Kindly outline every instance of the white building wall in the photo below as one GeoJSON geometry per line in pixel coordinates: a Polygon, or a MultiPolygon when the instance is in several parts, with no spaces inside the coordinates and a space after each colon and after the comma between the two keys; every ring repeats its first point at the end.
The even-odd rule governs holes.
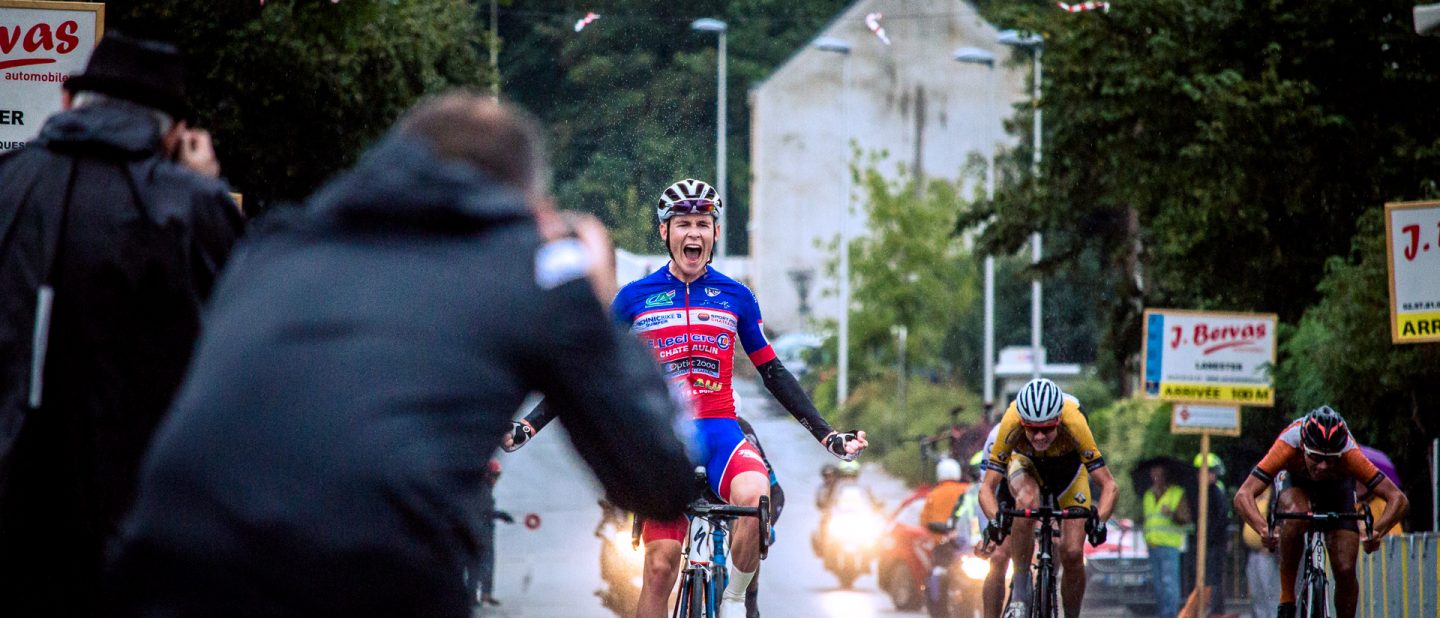
{"type": "Polygon", "coordinates": [[[848,190],[853,196],[849,219],[851,236],[864,235],[863,196],[853,188],[848,169],[853,158],[852,141],[865,153],[885,150],[889,155],[878,170],[894,179],[901,165],[911,174],[918,168],[925,178],[957,178],[972,151],[988,157],[997,145],[1003,149],[1010,142],[1001,125],[1014,102],[1026,101],[1029,63],[1010,64],[1011,50],[995,42],[997,30],[983,21],[969,3],[952,0],[861,0],[850,7],[819,35],[843,39],[853,47],[848,56],[811,48],[802,49],[750,93],[752,121],[752,190],[750,232],[751,280],[769,326],[781,333],[801,329],[800,302],[790,271],[812,272],[808,297],[813,319],[833,319],[839,316],[838,278],[826,275],[825,264],[838,256],[826,247],[839,237],[848,190]],[[994,69],[954,61],[952,51],[961,47],[978,47],[992,52],[998,60],[994,69]],[[893,45],[885,46],[863,23],[866,13],[882,12],[882,24],[893,45]]]}

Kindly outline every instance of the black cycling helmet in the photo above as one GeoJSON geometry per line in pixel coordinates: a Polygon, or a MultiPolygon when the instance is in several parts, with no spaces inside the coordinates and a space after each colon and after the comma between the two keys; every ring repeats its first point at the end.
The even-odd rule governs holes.
{"type": "Polygon", "coordinates": [[[1301,422],[1301,440],[1303,448],[1307,453],[1322,456],[1339,456],[1350,440],[1350,434],[1345,421],[1338,413],[1327,405],[1323,405],[1311,411],[1301,422]]]}

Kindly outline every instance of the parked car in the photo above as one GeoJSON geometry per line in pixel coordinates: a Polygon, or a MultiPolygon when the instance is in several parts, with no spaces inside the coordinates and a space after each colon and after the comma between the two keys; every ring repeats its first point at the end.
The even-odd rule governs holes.
{"type": "Polygon", "coordinates": [[[797,379],[809,372],[809,358],[813,351],[818,350],[823,343],[823,338],[819,335],[806,332],[790,332],[776,337],[771,343],[771,348],[784,365],[797,379]]]}
{"type": "Polygon", "coordinates": [[[899,503],[887,519],[885,531],[879,545],[876,570],[879,588],[889,596],[897,609],[906,611],[920,609],[923,604],[923,583],[931,568],[931,559],[933,544],[930,533],[918,526],[919,516],[931,487],[923,485],[899,503]]]}
{"type": "Polygon", "coordinates": [[[1087,579],[1086,602],[1101,605],[1125,605],[1134,615],[1153,615],[1155,611],[1147,547],[1143,539],[1143,530],[1130,519],[1112,519],[1108,524],[1109,528],[1107,542],[1097,547],[1092,547],[1087,543],[1084,550],[1087,579]]]}

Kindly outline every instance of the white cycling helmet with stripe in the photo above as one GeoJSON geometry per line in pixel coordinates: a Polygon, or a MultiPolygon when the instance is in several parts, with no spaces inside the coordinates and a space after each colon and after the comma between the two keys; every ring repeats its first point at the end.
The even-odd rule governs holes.
{"type": "Polygon", "coordinates": [[[1049,379],[1040,378],[1028,382],[1017,394],[1015,402],[1022,424],[1040,426],[1052,425],[1058,423],[1064,404],[1064,395],[1060,388],[1049,379]]]}
{"type": "Polygon", "coordinates": [[[657,216],[661,223],[676,215],[695,214],[710,214],[718,218],[718,212],[722,205],[722,200],[717,190],[706,182],[693,179],[686,179],[676,182],[664,189],[657,203],[657,216]]]}

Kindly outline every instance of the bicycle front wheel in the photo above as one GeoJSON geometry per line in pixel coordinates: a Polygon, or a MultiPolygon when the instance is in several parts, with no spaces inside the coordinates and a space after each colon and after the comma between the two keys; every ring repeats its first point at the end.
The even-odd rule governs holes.
{"type": "Polygon", "coordinates": [[[707,572],[703,570],[697,570],[690,578],[690,584],[688,592],[688,611],[685,618],[708,618],[712,615],[711,610],[708,606],[708,596],[709,578],[707,572]]]}
{"type": "Polygon", "coordinates": [[[1032,592],[1034,600],[1031,616],[1035,618],[1057,618],[1058,616],[1055,600],[1055,584],[1053,571],[1042,566],[1037,570],[1035,583],[1032,592]]]}
{"type": "Polygon", "coordinates": [[[1306,585],[1301,598],[1300,604],[1297,608],[1297,616],[1308,618],[1330,618],[1334,615],[1329,609],[1328,588],[1327,582],[1323,575],[1315,575],[1307,579],[1306,585]]]}

